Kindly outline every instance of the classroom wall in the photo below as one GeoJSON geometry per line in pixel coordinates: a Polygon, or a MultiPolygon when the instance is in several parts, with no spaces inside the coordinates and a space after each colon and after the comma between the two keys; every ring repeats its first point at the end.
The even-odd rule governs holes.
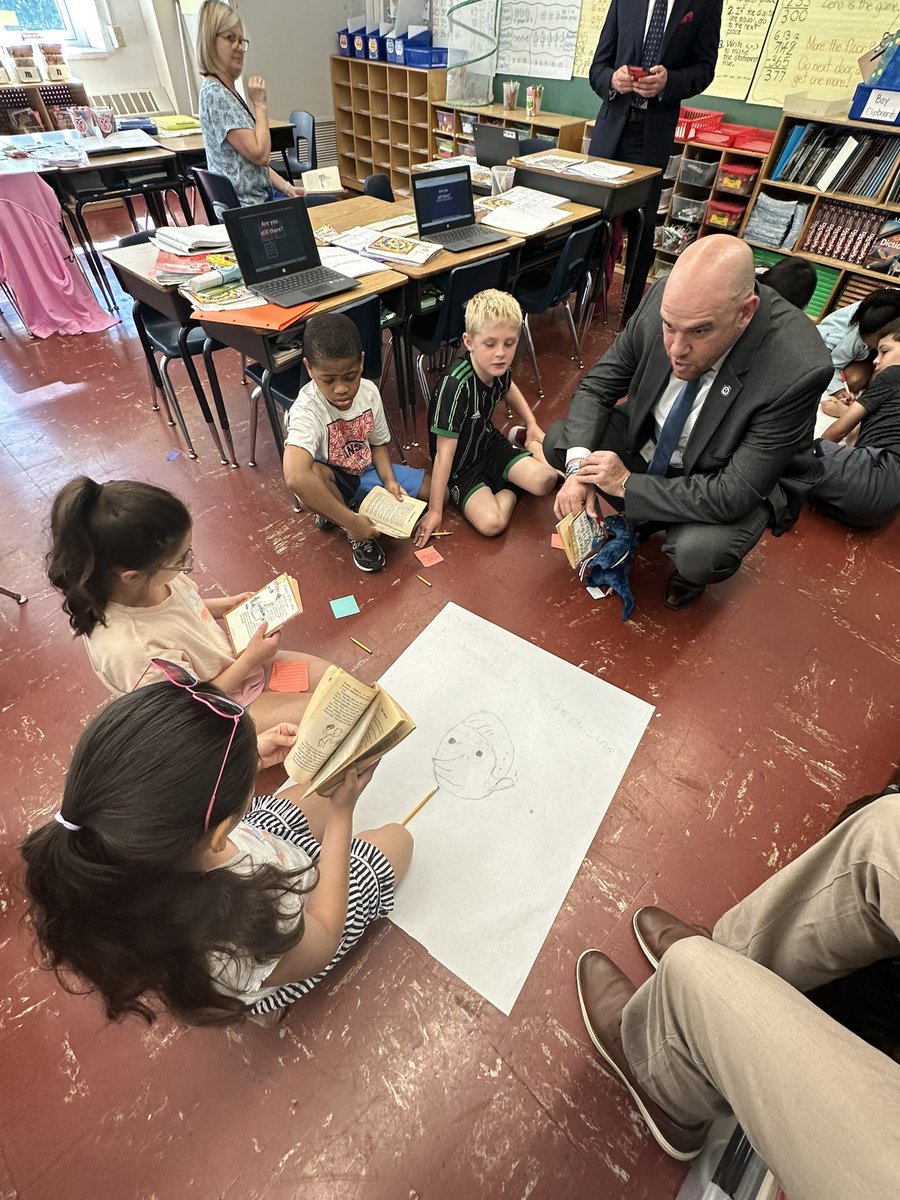
{"type": "Polygon", "coordinates": [[[167,69],[158,65],[163,53],[151,0],[146,0],[148,7],[146,11],[139,0],[108,0],[111,22],[123,30],[126,46],[100,54],[91,54],[74,58],[72,74],[84,82],[88,90],[105,93],[132,90],[163,88],[169,92],[171,83],[167,69]]]}
{"type": "Polygon", "coordinates": [[[325,3],[290,6],[283,0],[246,0],[239,8],[251,44],[244,75],[259,74],[266,79],[269,113],[275,118],[286,119],[292,109],[305,109],[321,120],[333,117],[329,56],[335,52],[338,15],[334,5],[325,3]]]}

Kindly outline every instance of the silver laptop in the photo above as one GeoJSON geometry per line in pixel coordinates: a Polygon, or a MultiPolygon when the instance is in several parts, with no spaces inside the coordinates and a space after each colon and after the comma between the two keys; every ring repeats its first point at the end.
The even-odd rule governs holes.
{"type": "Polygon", "coordinates": [[[298,197],[263,204],[224,210],[222,215],[245,285],[252,291],[273,304],[289,307],[348,291],[360,286],[359,280],[322,266],[304,199],[298,197]]]}
{"type": "Polygon", "coordinates": [[[475,223],[471,175],[469,166],[454,166],[434,171],[415,173],[410,177],[420,239],[438,243],[450,252],[461,252],[489,244],[508,240],[508,234],[475,223]]]}

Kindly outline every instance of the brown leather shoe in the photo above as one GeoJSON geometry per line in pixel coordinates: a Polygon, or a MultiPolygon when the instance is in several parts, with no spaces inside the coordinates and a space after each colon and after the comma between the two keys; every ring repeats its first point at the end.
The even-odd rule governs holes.
{"type": "Polygon", "coordinates": [[[711,932],[702,926],[687,924],[659,907],[647,906],[639,909],[635,912],[632,921],[634,931],[639,944],[646,957],[654,968],[658,967],[660,958],[672,943],[687,937],[702,936],[711,939],[711,932]]]}
{"type": "Polygon", "coordinates": [[[706,585],[692,583],[682,577],[675,572],[667,582],[665,593],[665,605],[673,610],[678,611],[691,605],[704,593],[706,585]]]}
{"type": "Polygon", "coordinates": [[[576,968],[578,994],[585,1026],[593,1044],[615,1077],[626,1087],[653,1136],[668,1155],[680,1161],[689,1161],[698,1155],[704,1145],[710,1122],[688,1127],[679,1125],[656,1103],[638,1083],[626,1058],[621,1040],[621,1024],[622,1010],[636,990],[630,980],[600,951],[592,949],[581,953],[576,968]]]}

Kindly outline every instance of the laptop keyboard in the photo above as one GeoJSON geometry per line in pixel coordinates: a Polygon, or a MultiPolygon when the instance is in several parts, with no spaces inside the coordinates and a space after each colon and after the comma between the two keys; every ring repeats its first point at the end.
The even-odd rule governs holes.
{"type": "Polygon", "coordinates": [[[269,294],[281,295],[314,285],[331,283],[338,279],[338,274],[330,268],[326,267],[314,268],[275,280],[269,281],[259,286],[259,290],[269,294]]]}
{"type": "Polygon", "coordinates": [[[479,225],[466,226],[451,230],[429,234],[428,239],[445,245],[462,241],[492,240],[496,238],[496,231],[490,230],[482,230],[479,225]]]}

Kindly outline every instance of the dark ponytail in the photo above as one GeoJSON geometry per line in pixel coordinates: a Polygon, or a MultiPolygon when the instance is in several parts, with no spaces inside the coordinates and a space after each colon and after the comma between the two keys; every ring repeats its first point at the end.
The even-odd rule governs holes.
{"type": "Polygon", "coordinates": [[[46,558],[49,581],[64,595],[63,607],[76,634],[90,635],[98,624],[104,624],[116,571],[152,571],[159,568],[177,552],[191,528],[190,514],[184,504],[169,491],[144,482],[124,480],[100,484],[83,475],[68,482],[55,497],[51,513],[52,547],[46,558]]]}
{"type": "MultiPolygon", "coordinates": [[[[308,890],[301,873],[264,865],[245,875],[226,869],[201,871],[194,860],[204,835],[204,820],[233,724],[196,700],[185,690],[162,682],[144,687],[108,704],[80,737],[66,780],[61,813],[72,829],[52,820],[28,836],[22,846],[29,913],[45,962],[69,991],[98,991],[111,1019],[132,1012],[152,1022],[160,1006],[197,1025],[236,1018],[247,1012],[242,1000],[216,991],[210,973],[211,953],[251,955],[261,962],[279,958],[302,938],[303,922],[284,927],[282,904],[288,894],[308,890]]],[[[240,816],[251,794],[256,770],[256,733],[250,716],[240,718],[217,792],[210,826],[240,816]]]]}

